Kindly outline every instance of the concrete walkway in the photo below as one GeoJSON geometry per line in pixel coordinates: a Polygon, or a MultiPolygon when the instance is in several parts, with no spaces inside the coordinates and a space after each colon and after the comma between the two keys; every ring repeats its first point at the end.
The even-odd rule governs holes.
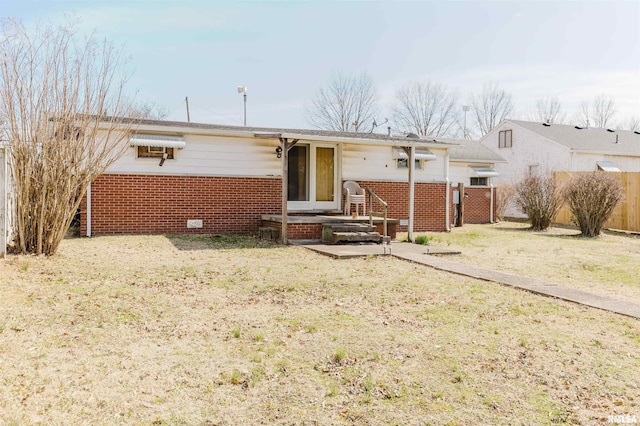
{"type": "Polygon", "coordinates": [[[380,245],[338,245],[302,244],[303,247],[337,258],[374,255],[389,255],[444,271],[487,281],[495,282],[505,285],[529,291],[538,294],[553,297],[604,310],[640,319],[640,305],[590,293],[531,278],[469,265],[453,260],[441,257],[431,256],[435,254],[456,254],[460,253],[448,250],[408,243],[394,243],[388,246],[380,245]]]}

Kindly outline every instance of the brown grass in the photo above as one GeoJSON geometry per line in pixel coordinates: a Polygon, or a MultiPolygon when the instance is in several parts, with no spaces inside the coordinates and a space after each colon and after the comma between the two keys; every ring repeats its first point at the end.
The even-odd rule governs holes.
{"type": "Polygon", "coordinates": [[[12,256],[0,264],[0,357],[0,424],[371,424],[604,424],[610,414],[640,415],[640,326],[639,321],[493,284],[456,276],[392,258],[333,260],[298,247],[279,247],[243,238],[135,236],[64,240],[59,255],[51,258],[12,256]]]}
{"type": "Polygon", "coordinates": [[[475,265],[541,279],[578,289],[640,304],[640,236],[634,236],[608,232],[595,239],[580,236],[580,231],[572,228],[550,228],[546,231],[534,232],[527,229],[529,225],[525,223],[505,222],[499,224],[489,225],[466,225],[461,228],[453,228],[452,233],[428,233],[432,245],[461,250],[462,254],[454,259],[475,265]]]}

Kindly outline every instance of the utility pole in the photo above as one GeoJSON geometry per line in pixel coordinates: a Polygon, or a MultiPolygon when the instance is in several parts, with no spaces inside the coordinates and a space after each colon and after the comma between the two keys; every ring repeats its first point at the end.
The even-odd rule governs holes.
{"type": "Polygon", "coordinates": [[[467,113],[470,109],[470,106],[466,105],[463,106],[464,116],[464,121],[463,138],[466,139],[467,139],[467,123],[466,125],[467,119],[467,113]]]}
{"type": "Polygon", "coordinates": [[[188,97],[189,96],[185,97],[186,107],[187,117],[187,121],[190,122],[190,118],[189,105],[188,97]]]}
{"type": "Polygon", "coordinates": [[[247,86],[239,86],[238,85],[237,90],[239,94],[243,94],[244,102],[244,125],[246,128],[247,124],[247,93],[248,89],[247,86]]]}

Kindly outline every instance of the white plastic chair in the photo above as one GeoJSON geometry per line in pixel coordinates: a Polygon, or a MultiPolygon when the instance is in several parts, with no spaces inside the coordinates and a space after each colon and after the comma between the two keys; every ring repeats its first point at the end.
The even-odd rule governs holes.
{"type": "Polygon", "coordinates": [[[362,205],[363,212],[362,215],[366,215],[366,201],[365,190],[359,186],[359,184],[353,181],[345,181],[343,185],[343,191],[345,195],[344,214],[349,215],[351,211],[351,204],[356,204],[356,214],[358,214],[358,205],[362,205]]]}

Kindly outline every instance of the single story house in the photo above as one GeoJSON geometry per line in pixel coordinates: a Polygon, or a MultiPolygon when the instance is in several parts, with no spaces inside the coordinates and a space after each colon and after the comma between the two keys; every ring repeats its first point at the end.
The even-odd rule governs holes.
{"type": "Polygon", "coordinates": [[[514,183],[531,174],[549,175],[555,171],[593,171],[598,170],[636,172],[640,172],[640,132],[623,130],[596,128],[515,120],[508,119],[501,123],[480,139],[480,143],[505,159],[505,163],[496,164],[496,171],[500,174],[495,183],[514,183]]]}
{"type": "Polygon", "coordinates": [[[397,231],[444,231],[449,230],[454,218],[456,189],[450,183],[465,184],[464,213],[467,223],[487,223],[493,221],[495,197],[491,181],[495,176],[494,165],[504,159],[477,144],[459,140],[373,133],[350,133],[330,131],[247,127],[151,120],[140,120],[130,136],[130,149],[91,184],[81,208],[81,235],[98,235],[153,233],[256,233],[263,222],[279,217],[288,225],[283,232],[291,239],[321,238],[319,224],[292,220],[301,215],[342,214],[344,200],[342,186],[345,181],[352,180],[371,190],[388,204],[388,217],[398,219],[397,231]]]}

